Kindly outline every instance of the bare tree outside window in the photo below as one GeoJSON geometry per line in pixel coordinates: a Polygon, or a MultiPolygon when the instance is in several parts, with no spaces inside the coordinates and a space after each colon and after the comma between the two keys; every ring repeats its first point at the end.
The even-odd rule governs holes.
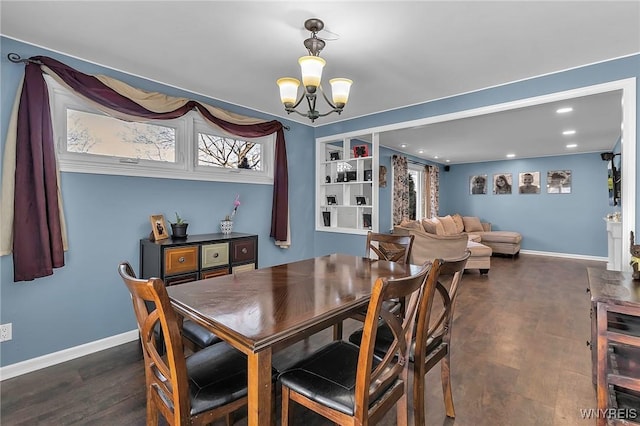
{"type": "Polygon", "coordinates": [[[224,137],[202,133],[198,133],[198,165],[202,166],[206,166],[230,168],[238,168],[254,170],[261,170],[261,146],[260,144],[224,137]]]}

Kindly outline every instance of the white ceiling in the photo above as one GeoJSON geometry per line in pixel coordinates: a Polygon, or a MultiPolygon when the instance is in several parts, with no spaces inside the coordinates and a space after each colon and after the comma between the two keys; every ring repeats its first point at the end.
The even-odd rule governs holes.
{"type": "MultiPolygon", "coordinates": [[[[327,62],[323,79],[340,76],[354,79],[350,100],[341,117],[335,114],[316,120],[317,125],[398,108],[640,52],[640,1],[412,1],[275,2],[271,1],[4,1],[0,2],[1,34],[95,63],[225,101],[308,124],[309,120],[295,115],[287,116],[279,100],[276,79],[283,76],[299,76],[297,57],[307,54],[301,42],[309,35],[302,25],[310,16],[322,19],[326,26],[320,37],[331,38],[321,55],[327,62]]],[[[416,139],[401,131],[382,135],[382,143],[389,146],[410,140],[409,153],[442,162],[447,158],[453,163],[502,159],[507,151],[523,157],[560,154],[556,147],[564,147],[566,138],[557,137],[562,121],[539,106],[516,112],[507,112],[424,127],[416,139]]],[[[576,130],[577,152],[611,150],[620,133],[619,97],[595,95],[579,103],[588,111],[574,110],[572,125],[576,130]]]]}

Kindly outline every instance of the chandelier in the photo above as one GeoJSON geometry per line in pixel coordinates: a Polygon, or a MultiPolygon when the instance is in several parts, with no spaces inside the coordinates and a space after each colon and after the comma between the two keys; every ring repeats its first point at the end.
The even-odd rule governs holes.
{"type": "Polygon", "coordinates": [[[301,57],[298,61],[301,67],[302,81],[304,90],[298,99],[299,80],[291,77],[278,78],[277,83],[280,89],[280,98],[288,114],[294,112],[300,115],[307,117],[313,122],[318,118],[335,112],[340,114],[347,102],[352,81],[345,78],[334,78],[329,81],[332,92],[332,101],[327,97],[322,88],[321,83],[322,71],[326,61],[318,56],[325,46],[325,41],[317,37],[317,33],[325,27],[322,20],[314,18],[305,21],[304,27],[311,32],[311,36],[303,42],[310,55],[301,57]],[[316,110],[316,104],[318,92],[320,93],[331,109],[324,114],[316,110]],[[309,109],[305,114],[295,110],[305,98],[309,109]]]}

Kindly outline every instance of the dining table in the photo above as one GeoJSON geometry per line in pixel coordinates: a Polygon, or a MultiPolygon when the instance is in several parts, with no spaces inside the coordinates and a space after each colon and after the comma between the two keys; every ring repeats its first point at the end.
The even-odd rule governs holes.
{"type": "Polygon", "coordinates": [[[229,344],[247,355],[248,395],[248,425],[266,425],[272,423],[272,353],[316,333],[339,323],[367,307],[375,281],[379,278],[403,278],[418,273],[422,267],[345,254],[335,253],[303,260],[222,276],[204,279],[167,287],[172,306],[183,317],[194,321],[210,330],[229,344]]]}

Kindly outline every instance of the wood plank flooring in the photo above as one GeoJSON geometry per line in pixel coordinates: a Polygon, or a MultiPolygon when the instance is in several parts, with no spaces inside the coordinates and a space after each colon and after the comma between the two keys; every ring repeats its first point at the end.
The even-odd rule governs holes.
{"type": "MultiPolygon", "coordinates": [[[[517,259],[494,257],[488,276],[480,276],[476,270],[464,274],[461,286],[454,324],[452,350],[452,379],[456,419],[447,419],[444,412],[438,367],[427,374],[427,425],[487,426],[594,425],[594,419],[582,419],[580,410],[596,408],[595,389],[591,382],[590,351],[585,345],[590,336],[589,301],[586,267],[591,266],[605,267],[603,262],[575,260],[521,254],[517,259]]],[[[8,425],[145,425],[144,376],[140,350],[136,341],[111,349],[1,382],[0,424],[8,425]]],[[[304,353],[314,349],[330,340],[332,330],[327,330],[274,355],[275,368],[286,368],[304,353]]],[[[296,424],[311,426],[332,424],[296,405],[296,424]]],[[[345,337],[359,325],[354,320],[345,323],[345,337]]],[[[236,425],[247,425],[245,413],[241,411],[236,414],[236,425]]],[[[383,426],[395,424],[395,413],[389,413],[382,421],[383,426]]]]}

